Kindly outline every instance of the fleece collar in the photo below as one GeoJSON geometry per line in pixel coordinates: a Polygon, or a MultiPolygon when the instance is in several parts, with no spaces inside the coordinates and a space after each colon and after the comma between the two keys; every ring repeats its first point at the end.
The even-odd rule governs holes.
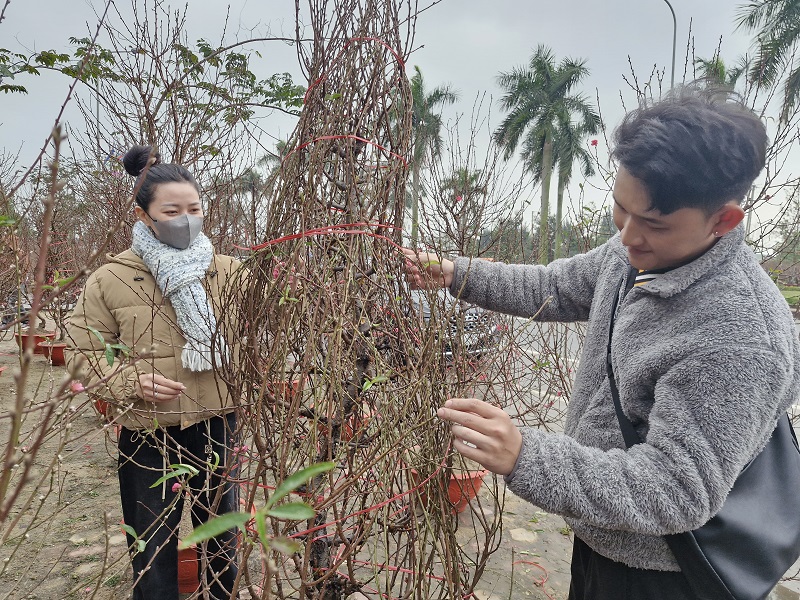
{"type": "MultiPolygon", "coordinates": [[[[681,293],[697,281],[711,275],[719,270],[722,264],[731,259],[744,242],[744,227],[741,223],[734,229],[720,238],[718,242],[705,253],[693,261],[687,264],[672,270],[645,285],[635,288],[642,292],[666,298],[681,293]]],[[[627,263],[627,252],[620,240],[619,233],[609,241],[615,253],[627,263]]]]}

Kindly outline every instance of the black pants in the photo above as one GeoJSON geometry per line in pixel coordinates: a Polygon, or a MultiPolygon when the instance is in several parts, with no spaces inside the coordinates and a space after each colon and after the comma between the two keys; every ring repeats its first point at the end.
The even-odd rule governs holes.
{"type": "MultiPolygon", "coordinates": [[[[233,451],[236,421],[234,413],[222,417],[215,417],[181,430],[179,426],[147,431],[122,429],[119,438],[119,465],[118,472],[124,522],[131,527],[145,544],[143,549],[137,539],[128,532],[128,541],[132,556],[134,583],[133,600],[178,600],[178,579],[177,536],[186,490],[172,492],[173,485],[183,478],[172,478],[154,488],[150,488],[165,472],[171,472],[169,465],[181,463],[194,466],[200,473],[188,479],[192,502],[191,516],[195,526],[214,516],[238,510],[238,485],[230,482],[236,478],[233,451]],[[207,465],[217,461],[214,452],[219,458],[219,465],[211,472],[207,465]]],[[[236,558],[237,530],[230,530],[202,545],[197,570],[206,558],[208,568],[199,574],[202,590],[208,590],[209,598],[216,600],[229,600],[237,573],[236,558]]]]}
{"type": "Polygon", "coordinates": [[[637,569],[609,559],[597,553],[576,536],[574,544],[571,567],[572,580],[570,585],[569,600],[697,600],[682,573],[637,569]]]}

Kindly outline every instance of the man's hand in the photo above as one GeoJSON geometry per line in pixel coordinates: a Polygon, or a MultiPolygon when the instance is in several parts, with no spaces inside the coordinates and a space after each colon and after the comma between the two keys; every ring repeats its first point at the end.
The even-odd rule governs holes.
{"type": "Polygon", "coordinates": [[[167,402],[177,399],[182,392],[186,389],[184,384],[168,379],[160,374],[141,374],[135,384],[136,394],[141,398],[147,401],[156,402],[167,402]]]}
{"type": "Polygon", "coordinates": [[[406,258],[405,272],[412,289],[424,289],[449,288],[452,282],[454,271],[454,263],[450,260],[439,258],[436,254],[419,252],[403,247],[402,251],[406,258]]]}
{"type": "Polygon", "coordinates": [[[468,399],[454,398],[447,401],[443,407],[438,409],[437,415],[440,419],[453,423],[452,430],[456,450],[464,456],[477,462],[496,474],[507,475],[513,470],[522,447],[522,434],[503,410],[477,399],[468,399]]]}

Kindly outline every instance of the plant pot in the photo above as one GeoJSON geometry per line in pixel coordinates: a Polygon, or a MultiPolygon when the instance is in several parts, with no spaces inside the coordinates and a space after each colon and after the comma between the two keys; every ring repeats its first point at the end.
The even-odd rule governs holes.
{"type": "MultiPolygon", "coordinates": [[[[368,406],[364,406],[359,410],[354,411],[349,417],[342,421],[339,433],[339,440],[342,442],[349,442],[365,433],[372,419],[372,411],[368,406]]],[[[317,423],[317,430],[320,436],[328,436],[330,428],[328,424],[321,422],[317,423]]],[[[314,409],[314,405],[312,402],[309,408],[314,409]]],[[[331,413],[329,413],[327,419],[331,419],[331,413]]]]}
{"type": "MultiPolygon", "coordinates": [[[[38,344],[45,341],[51,341],[55,339],[56,332],[42,332],[33,334],[34,340],[33,354],[44,354],[44,349],[39,347],[38,344]]],[[[15,332],[15,338],[18,346],[24,350],[27,344],[27,338],[31,336],[27,331],[15,332]]]]}
{"type": "Polygon", "coordinates": [[[37,343],[37,350],[41,349],[41,352],[35,352],[42,354],[47,358],[53,366],[63,366],[66,364],[64,352],[68,344],[61,342],[43,341],[37,343]]]}
{"type": "MultiPolygon", "coordinates": [[[[488,470],[472,470],[468,471],[451,473],[447,483],[447,496],[453,514],[461,513],[465,511],[470,501],[476,497],[484,478],[488,474],[488,470]]],[[[416,488],[422,480],[416,469],[410,468],[410,480],[416,488]]],[[[428,501],[427,493],[424,486],[416,491],[420,501],[423,505],[427,505],[428,501]]]]}
{"type": "Polygon", "coordinates": [[[449,479],[447,492],[449,501],[453,506],[453,510],[457,513],[463,512],[467,507],[470,501],[476,497],[479,490],[482,485],[483,479],[488,473],[487,469],[480,471],[470,471],[462,473],[453,473],[449,479]]]}
{"type": "Polygon", "coordinates": [[[301,388],[302,378],[289,381],[273,381],[267,383],[267,389],[278,399],[288,402],[292,401],[294,397],[301,388]]]}
{"type": "Polygon", "coordinates": [[[179,593],[184,594],[191,594],[197,591],[199,587],[199,577],[198,570],[199,558],[196,545],[190,547],[178,550],[178,581],[179,593]]]}

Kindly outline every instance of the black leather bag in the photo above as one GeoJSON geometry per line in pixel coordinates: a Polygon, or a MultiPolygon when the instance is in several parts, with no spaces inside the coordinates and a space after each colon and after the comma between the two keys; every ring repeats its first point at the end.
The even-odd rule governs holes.
{"type": "MultiPolygon", "coordinates": [[[[788,416],[780,418],[767,445],[741,472],[719,512],[703,526],[693,531],[664,537],[695,594],[702,600],[763,600],[800,556],[800,450],[788,416]]],[[[611,361],[611,339],[614,309],[610,328],[607,358],[607,372],[617,415],[627,448],[643,441],[622,410],[611,361]]]]}

